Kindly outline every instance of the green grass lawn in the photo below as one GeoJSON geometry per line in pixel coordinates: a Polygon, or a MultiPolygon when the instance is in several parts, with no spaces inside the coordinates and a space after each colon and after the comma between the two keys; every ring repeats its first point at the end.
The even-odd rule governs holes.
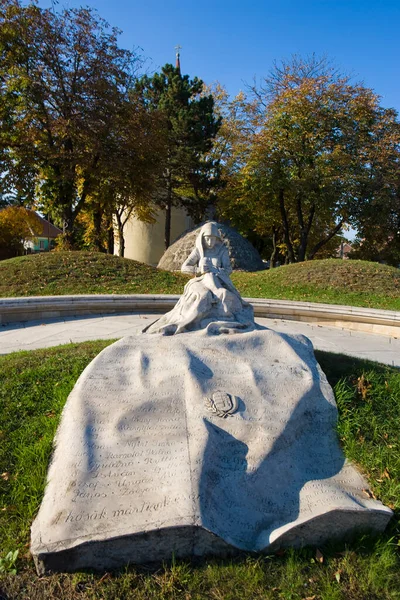
{"type": "Polygon", "coordinates": [[[51,252],[14,258],[0,262],[0,297],[33,296],[80,294],[180,294],[189,277],[179,273],[173,273],[159,270],[153,267],[131,260],[95,252],[51,252]]]}
{"type": "Polygon", "coordinates": [[[111,341],[97,341],[0,356],[0,568],[13,568],[3,560],[9,551],[20,551],[16,563],[17,574],[0,573],[0,597],[8,600],[113,599],[252,600],[400,600],[400,372],[396,369],[347,357],[320,352],[316,355],[335,390],[340,416],[338,431],[345,454],[363,470],[375,495],[396,512],[386,532],[376,537],[361,536],[350,544],[320,547],[318,555],[313,547],[299,551],[288,550],[271,556],[240,555],[237,559],[224,560],[180,561],[151,570],[143,568],[127,568],[117,572],[100,575],[91,573],[61,574],[37,578],[29,552],[29,528],[41,501],[52,442],[62,409],[69,393],[82,370],[111,341]]]}
{"type": "MultiPolygon", "coordinates": [[[[91,252],[54,252],[15,258],[0,262],[0,297],[82,294],[140,294],[151,293],[180,294],[189,276],[164,271],[127,259],[91,252]]],[[[296,300],[400,310],[400,269],[365,261],[329,259],[306,262],[255,273],[235,272],[232,276],[233,281],[243,296],[247,297],[296,300]]]]}
{"type": "Polygon", "coordinates": [[[259,297],[339,304],[396,310],[400,310],[400,270],[388,266],[366,261],[353,260],[325,259],[289,265],[268,271],[255,273],[236,273],[232,278],[244,297],[259,297]]]}

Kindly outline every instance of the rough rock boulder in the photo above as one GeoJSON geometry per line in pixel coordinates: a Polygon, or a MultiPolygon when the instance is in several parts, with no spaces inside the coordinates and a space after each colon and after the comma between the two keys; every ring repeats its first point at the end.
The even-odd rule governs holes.
{"type": "MultiPolygon", "coordinates": [[[[232,267],[234,270],[253,271],[264,270],[265,266],[258,252],[253,245],[234,229],[224,224],[219,223],[218,226],[225,244],[227,245],[232,267]]],[[[201,229],[202,224],[193,229],[183,233],[166,251],[158,263],[158,268],[170,271],[179,271],[195,245],[195,240],[201,229]]]]}

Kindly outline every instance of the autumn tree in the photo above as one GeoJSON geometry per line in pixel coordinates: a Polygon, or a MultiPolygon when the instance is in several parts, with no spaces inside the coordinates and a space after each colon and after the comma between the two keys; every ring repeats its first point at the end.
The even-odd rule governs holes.
{"type": "Polygon", "coordinates": [[[132,93],[118,122],[110,153],[117,156],[115,161],[110,161],[106,170],[99,189],[99,199],[112,209],[118,240],[119,255],[124,256],[125,243],[124,238],[124,227],[132,215],[144,222],[150,223],[154,222],[154,197],[158,192],[163,173],[163,167],[167,149],[164,121],[164,117],[157,111],[148,111],[139,103],[135,102],[135,94],[132,93]]]}
{"type": "Polygon", "coordinates": [[[136,95],[149,112],[157,111],[163,116],[167,151],[166,151],[160,188],[156,198],[157,202],[165,211],[165,248],[170,245],[171,212],[172,206],[182,206],[197,219],[202,217],[213,190],[219,185],[219,166],[210,153],[213,141],[220,126],[220,120],[215,116],[213,95],[202,94],[203,83],[199,78],[189,79],[189,75],[181,75],[180,68],[167,64],[152,77],[145,76],[136,83],[136,95]]]}
{"type": "Polygon", "coordinates": [[[217,210],[218,219],[226,219],[251,241],[263,256],[270,258],[271,267],[278,260],[281,246],[281,237],[282,231],[279,211],[270,203],[264,201],[266,197],[264,189],[265,181],[262,177],[246,176],[254,138],[259,129],[260,118],[257,102],[241,92],[231,100],[226,90],[218,83],[212,90],[215,101],[217,114],[222,114],[222,125],[214,142],[213,152],[218,153],[218,157],[222,166],[222,182],[224,186],[219,195],[217,210]]]}
{"type": "Polygon", "coordinates": [[[0,211],[0,258],[9,258],[23,253],[24,247],[24,241],[31,240],[40,234],[42,229],[41,223],[33,212],[19,206],[8,206],[0,211]]]}
{"type": "Polygon", "coordinates": [[[19,0],[0,0],[0,163],[5,177],[4,182],[18,190],[22,188],[27,195],[40,194],[46,211],[50,210],[61,219],[66,239],[73,244],[73,231],[75,220],[87,201],[88,196],[96,190],[103,170],[115,156],[110,156],[109,150],[115,123],[124,109],[133,79],[133,72],[137,59],[133,53],[119,48],[117,42],[118,31],[110,28],[94,11],[84,8],[65,10],[58,14],[38,8],[34,2],[25,7],[19,0]]]}
{"type": "Polygon", "coordinates": [[[354,225],[357,230],[357,237],[350,257],[383,262],[396,266],[400,266],[400,125],[397,112],[393,109],[382,111],[379,123],[371,142],[368,154],[369,160],[369,168],[365,173],[364,187],[365,191],[365,201],[358,204],[354,219],[354,225]]]}
{"type": "Polygon", "coordinates": [[[374,193],[377,173],[371,159],[371,152],[387,120],[393,121],[392,113],[380,107],[378,97],[364,86],[351,84],[348,78],[339,76],[326,62],[313,57],[305,61],[295,58],[290,62],[276,67],[261,87],[254,86],[247,104],[251,106],[250,123],[254,123],[253,132],[238,150],[240,160],[230,159],[233,165],[229,175],[226,215],[242,213],[242,217],[259,229],[279,231],[288,263],[312,258],[340,231],[346,222],[354,223],[361,206],[370,200],[374,193]]]}

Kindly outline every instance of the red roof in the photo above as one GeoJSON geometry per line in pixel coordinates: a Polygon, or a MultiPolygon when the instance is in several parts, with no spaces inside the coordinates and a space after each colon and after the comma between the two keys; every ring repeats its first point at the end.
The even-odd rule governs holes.
{"type": "Polygon", "coordinates": [[[35,211],[28,209],[30,213],[34,215],[39,222],[42,227],[41,232],[36,234],[38,237],[55,238],[62,233],[62,230],[57,227],[42,217],[35,211]]]}

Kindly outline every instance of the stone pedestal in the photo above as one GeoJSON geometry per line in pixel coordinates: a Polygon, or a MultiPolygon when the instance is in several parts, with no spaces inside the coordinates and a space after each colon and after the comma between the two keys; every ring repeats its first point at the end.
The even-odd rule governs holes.
{"type": "Polygon", "coordinates": [[[319,544],[334,537],[347,535],[360,528],[383,530],[392,511],[368,496],[366,480],[342,457],[335,431],[337,412],[332,390],[315,360],[311,344],[305,337],[291,338],[267,329],[233,335],[209,336],[203,331],[175,336],[145,335],[127,337],[105,349],[84,371],[67,401],[57,435],[45,496],[32,529],[32,551],[39,574],[48,571],[69,571],[82,568],[109,569],[131,564],[208,554],[228,554],[237,550],[268,551],[286,545],[319,544]]]}

